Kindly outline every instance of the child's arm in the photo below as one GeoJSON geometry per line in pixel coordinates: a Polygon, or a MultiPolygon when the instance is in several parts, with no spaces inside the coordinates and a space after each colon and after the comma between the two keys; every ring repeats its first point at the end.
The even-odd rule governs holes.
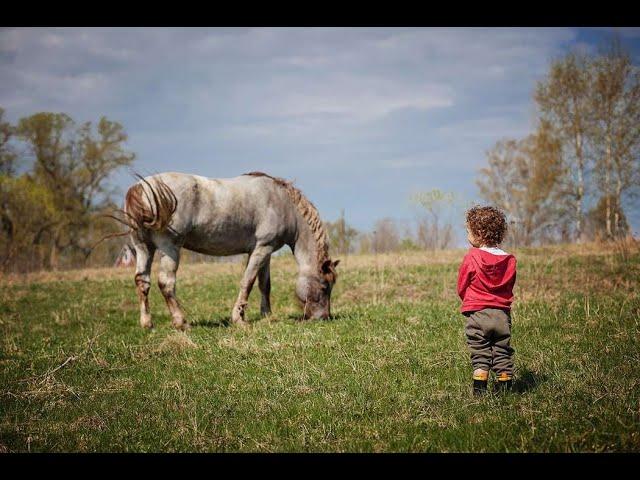
{"type": "Polygon", "coordinates": [[[473,266],[472,262],[470,260],[469,256],[465,256],[461,265],[459,271],[457,286],[457,291],[460,298],[464,301],[464,296],[467,289],[472,279],[475,272],[473,266]]]}

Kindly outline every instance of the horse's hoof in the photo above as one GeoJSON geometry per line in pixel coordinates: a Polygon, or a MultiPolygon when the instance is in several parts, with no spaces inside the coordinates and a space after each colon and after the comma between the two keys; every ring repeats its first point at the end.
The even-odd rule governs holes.
{"type": "Polygon", "coordinates": [[[141,313],[141,315],[139,318],[139,322],[141,327],[145,329],[149,329],[149,330],[153,328],[153,325],[151,315],[148,313],[141,313]]]}
{"type": "Polygon", "coordinates": [[[244,316],[244,309],[236,308],[234,308],[232,312],[231,319],[232,323],[235,324],[245,323],[244,316]]]}
{"type": "Polygon", "coordinates": [[[173,326],[176,330],[185,332],[190,330],[191,329],[191,325],[189,323],[185,322],[180,324],[174,323],[173,322],[173,326]]]}

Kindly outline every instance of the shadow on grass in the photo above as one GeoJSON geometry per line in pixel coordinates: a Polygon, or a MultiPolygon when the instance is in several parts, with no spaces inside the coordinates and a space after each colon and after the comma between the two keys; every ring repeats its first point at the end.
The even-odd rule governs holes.
{"type": "Polygon", "coordinates": [[[231,322],[230,317],[219,317],[221,318],[207,319],[195,319],[190,322],[190,325],[194,328],[202,328],[200,327],[209,328],[214,328],[227,327],[231,326],[231,322]]]}
{"type": "MultiPolygon", "coordinates": [[[[226,317],[222,317],[209,319],[195,319],[190,322],[191,326],[195,328],[203,327],[206,328],[223,328],[234,327],[229,316],[226,317]]],[[[266,317],[260,317],[258,318],[246,318],[247,324],[252,325],[258,323],[266,317]]]]}
{"type": "Polygon", "coordinates": [[[524,393],[533,390],[539,386],[539,385],[547,380],[547,376],[543,374],[532,371],[528,369],[524,369],[515,379],[513,387],[513,391],[517,393],[524,393]]]}
{"type": "Polygon", "coordinates": [[[322,321],[329,322],[337,320],[344,318],[344,315],[338,314],[332,314],[329,318],[325,319],[302,319],[302,313],[297,313],[295,314],[288,314],[285,318],[288,320],[293,320],[300,323],[315,322],[322,321]]]}
{"type": "MultiPolygon", "coordinates": [[[[232,327],[231,317],[227,316],[225,317],[211,318],[193,319],[189,324],[194,328],[211,328],[232,327]]],[[[299,323],[315,322],[319,321],[330,322],[344,318],[344,315],[339,314],[331,315],[331,317],[327,319],[303,319],[300,313],[290,314],[284,316],[280,316],[282,319],[299,323]]],[[[260,317],[258,318],[250,318],[246,320],[250,324],[258,323],[267,317],[260,317]]]]}

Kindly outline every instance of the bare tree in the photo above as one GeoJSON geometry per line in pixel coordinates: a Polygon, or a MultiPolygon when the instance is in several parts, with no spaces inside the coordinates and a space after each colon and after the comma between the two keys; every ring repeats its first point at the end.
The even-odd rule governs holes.
{"type": "Polygon", "coordinates": [[[383,253],[397,250],[400,242],[398,230],[395,220],[387,217],[377,221],[375,225],[372,240],[372,248],[375,253],[383,253]]]}
{"type": "Polygon", "coordinates": [[[329,237],[332,250],[339,254],[344,255],[351,253],[354,246],[354,240],[358,235],[358,231],[354,228],[347,224],[345,218],[344,209],[342,209],[340,218],[334,222],[326,222],[325,225],[329,237]]]}
{"type": "Polygon", "coordinates": [[[518,170],[520,193],[520,211],[522,232],[525,244],[530,244],[536,241],[542,242],[550,239],[551,231],[564,224],[570,207],[566,201],[567,197],[562,180],[566,174],[562,160],[562,149],[560,141],[548,122],[542,120],[539,124],[536,132],[524,139],[521,145],[523,155],[518,158],[522,162],[517,166],[518,170]]]}
{"type": "Polygon", "coordinates": [[[563,169],[560,142],[547,121],[541,121],[536,132],[522,140],[505,140],[498,142],[487,154],[489,166],[480,170],[480,176],[477,182],[482,197],[506,212],[511,222],[510,237],[515,244],[530,245],[536,241],[541,241],[549,236],[550,230],[555,228],[559,224],[566,209],[563,202],[564,192],[561,187],[563,169]]]}
{"type": "Polygon", "coordinates": [[[554,61],[546,78],[538,83],[534,98],[540,110],[543,120],[547,120],[558,134],[563,146],[563,158],[566,163],[564,180],[566,184],[566,189],[571,195],[574,207],[575,235],[579,241],[583,240],[584,202],[586,194],[586,175],[590,166],[590,159],[588,152],[592,120],[590,99],[591,81],[589,59],[586,55],[576,52],[571,52],[563,58],[554,61]]]}
{"type": "Polygon", "coordinates": [[[372,253],[373,249],[373,234],[371,233],[363,232],[358,235],[358,252],[361,254],[367,254],[372,253]]]}
{"type": "Polygon", "coordinates": [[[597,180],[604,203],[605,230],[607,238],[627,235],[628,229],[626,222],[621,222],[623,206],[623,196],[634,191],[640,183],[640,71],[634,66],[628,53],[623,51],[619,41],[614,40],[602,54],[595,58],[592,67],[594,80],[593,84],[592,109],[594,117],[593,128],[594,143],[597,156],[595,170],[597,180]]]}
{"type": "Polygon", "coordinates": [[[418,219],[417,224],[417,238],[418,244],[424,248],[431,249],[445,249],[450,247],[454,241],[453,228],[451,221],[451,213],[454,205],[455,195],[453,192],[445,192],[438,189],[433,189],[429,191],[415,193],[411,197],[411,201],[415,204],[420,205],[426,212],[426,216],[418,219]]]}
{"type": "Polygon", "coordinates": [[[621,207],[618,205],[615,197],[607,199],[603,195],[596,204],[588,213],[586,217],[587,220],[586,227],[591,237],[596,240],[609,240],[610,238],[607,234],[607,220],[611,221],[611,214],[617,215],[619,224],[618,228],[619,230],[618,236],[621,236],[630,231],[630,227],[625,214],[621,207]]]}
{"type": "Polygon", "coordinates": [[[476,182],[480,191],[480,196],[492,204],[505,211],[513,226],[509,230],[509,234],[515,244],[522,243],[520,230],[521,224],[521,211],[518,185],[520,182],[517,165],[524,162],[518,158],[522,155],[520,143],[516,140],[510,139],[505,139],[498,142],[486,153],[488,166],[479,170],[480,175],[476,182]]]}

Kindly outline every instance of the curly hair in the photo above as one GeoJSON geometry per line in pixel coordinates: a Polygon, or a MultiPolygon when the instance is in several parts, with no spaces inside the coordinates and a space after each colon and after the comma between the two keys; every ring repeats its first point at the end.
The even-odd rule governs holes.
{"type": "Polygon", "coordinates": [[[505,214],[497,208],[490,206],[474,206],[466,212],[466,224],[473,236],[483,244],[489,246],[498,246],[503,240],[507,231],[507,223],[505,214]]]}

